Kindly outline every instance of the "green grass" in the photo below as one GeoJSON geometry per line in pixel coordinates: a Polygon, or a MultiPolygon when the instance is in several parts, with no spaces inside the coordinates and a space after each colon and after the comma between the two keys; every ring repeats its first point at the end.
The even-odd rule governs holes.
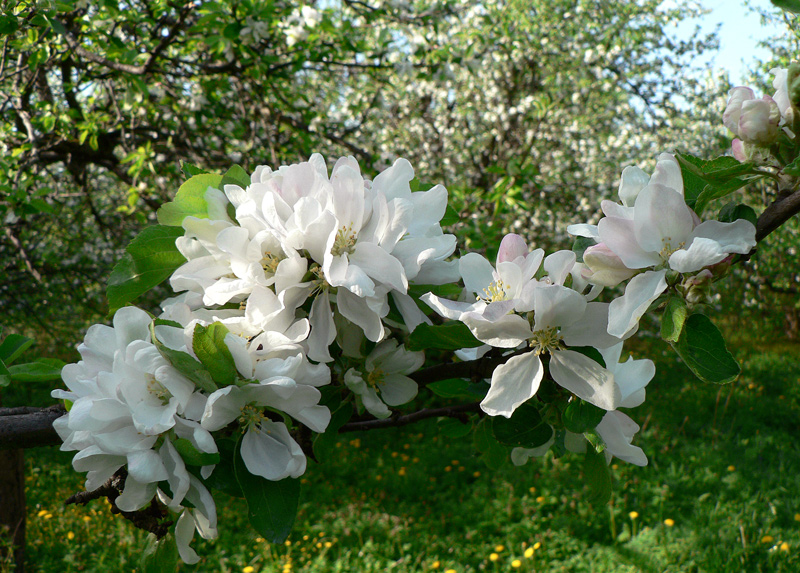
{"type": "MultiPolygon", "coordinates": [[[[800,571],[800,455],[798,413],[800,402],[800,346],[785,345],[761,348],[743,347],[734,349],[744,368],[741,379],[722,388],[697,382],[669,353],[659,359],[657,379],[649,385],[647,402],[631,414],[644,427],[637,440],[651,460],[645,469],[614,461],[615,492],[610,506],[593,506],[582,478],[580,458],[570,455],[557,460],[548,457],[519,468],[509,465],[492,473],[474,456],[468,439],[452,440],[438,436],[433,421],[390,431],[342,435],[333,460],[321,466],[310,462],[295,530],[285,545],[269,545],[248,527],[242,500],[219,497],[220,538],[213,543],[196,539],[193,545],[204,558],[197,567],[182,566],[183,571],[252,571],[367,572],[465,571],[666,572],[800,571]],[[536,545],[532,558],[525,557],[525,550],[536,545]]],[[[132,571],[144,544],[144,535],[107,511],[107,502],[93,502],[87,508],[65,507],[62,500],[81,488],[83,477],[70,470],[71,455],[52,448],[26,452],[29,508],[27,565],[32,572],[132,571]]]]}

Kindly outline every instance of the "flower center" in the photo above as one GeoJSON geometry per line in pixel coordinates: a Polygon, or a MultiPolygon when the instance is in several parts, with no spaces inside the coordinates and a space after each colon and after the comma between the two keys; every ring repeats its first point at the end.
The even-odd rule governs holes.
{"type": "Polygon", "coordinates": [[[282,257],[269,253],[263,255],[263,257],[261,261],[261,265],[265,273],[269,273],[274,275],[276,271],[279,264],[283,259],[282,257]]]}
{"type": "Polygon", "coordinates": [[[366,383],[377,392],[381,391],[380,390],[379,386],[383,384],[385,377],[385,373],[381,369],[377,368],[367,374],[366,383]]]}
{"type": "Polygon", "coordinates": [[[488,303],[507,300],[507,294],[505,290],[506,286],[504,282],[500,279],[493,282],[482,291],[482,293],[477,295],[476,300],[483,301],[488,303]]]}
{"type": "Polygon", "coordinates": [[[242,408],[240,416],[238,420],[243,432],[245,431],[251,427],[251,426],[260,424],[267,419],[262,410],[253,403],[249,403],[242,408]]]}
{"type": "Polygon", "coordinates": [[[331,251],[334,256],[339,256],[345,253],[351,254],[357,241],[357,234],[352,229],[352,224],[346,227],[343,227],[338,231],[331,251]]]}
{"type": "Polygon", "coordinates": [[[158,399],[162,405],[167,405],[172,395],[166,387],[151,374],[146,374],[146,387],[149,393],[158,399]]]}
{"type": "Polygon", "coordinates": [[[552,327],[532,332],[534,333],[529,342],[529,346],[534,349],[535,355],[540,355],[544,353],[551,353],[562,348],[562,338],[557,327],[552,327]]]}
{"type": "Polygon", "coordinates": [[[664,261],[668,261],[669,257],[676,251],[683,248],[685,246],[685,242],[681,242],[675,247],[672,246],[672,237],[665,237],[662,242],[663,246],[659,254],[659,255],[664,261]]]}

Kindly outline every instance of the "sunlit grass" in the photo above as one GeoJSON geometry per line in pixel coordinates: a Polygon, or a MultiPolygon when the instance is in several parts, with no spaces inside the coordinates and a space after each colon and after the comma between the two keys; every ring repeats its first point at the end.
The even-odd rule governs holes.
{"type": "MultiPolygon", "coordinates": [[[[248,527],[243,500],[220,498],[220,538],[214,542],[194,541],[202,563],[182,570],[246,573],[304,571],[414,572],[523,571],[800,571],[800,500],[800,447],[797,443],[800,397],[798,348],[754,354],[738,351],[745,370],[742,378],[731,386],[717,387],[697,382],[668,355],[659,366],[659,377],[649,386],[647,403],[632,413],[643,429],[637,439],[650,458],[650,466],[641,469],[615,460],[612,470],[617,487],[611,505],[597,508],[588,502],[579,457],[545,458],[518,469],[509,465],[494,473],[472,454],[469,438],[454,440],[437,435],[434,421],[394,430],[342,436],[330,463],[311,466],[305,477],[298,522],[286,544],[270,545],[248,527]]],[[[62,505],[65,498],[82,487],[82,478],[70,469],[71,454],[48,449],[28,451],[28,564],[31,572],[133,571],[146,536],[110,513],[106,502],[93,502],[86,508],[62,505]]]]}

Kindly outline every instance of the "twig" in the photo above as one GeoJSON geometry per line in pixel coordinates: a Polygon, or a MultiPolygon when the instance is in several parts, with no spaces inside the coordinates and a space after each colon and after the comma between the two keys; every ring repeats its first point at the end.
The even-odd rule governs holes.
{"type": "Polygon", "coordinates": [[[781,199],[777,200],[771,204],[762,212],[757,221],[756,228],[756,241],[760,242],[771,233],[777,229],[785,222],[800,211],[800,190],[795,192],[781,199]]]}
{"type": "Polygon", "coordinates": [[[465,404],[454,406],[438,408],[425,409],[403,416],[394,416],[390,418],[352,422],[343,425],[339,430],[340,433],[356,431],[363,431],[382,428],[404,426],[425,419],[435,417],[452,417],[460,419],[464,423],[466,423],[466,413],[479,410],[479,406],[477,402],[473,403],[465,404]]]}

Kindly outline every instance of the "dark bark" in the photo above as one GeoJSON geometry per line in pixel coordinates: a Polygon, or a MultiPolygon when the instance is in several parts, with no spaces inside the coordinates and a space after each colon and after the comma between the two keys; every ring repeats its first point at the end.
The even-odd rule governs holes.
{"type": "MultiPolygon", "coordinates": [[[[16,565],[15,572],[24,573],[25,524],[26,508],[24,481],[24,461],[22,449],[12,449],[0,452],[0,536],[12,540],[14,562],[16,565]]],[[[0,548],[0,563],[5,556],[4,552],[11,548],[3,544],[0,548]]],[[[0,395],[0,405],[3,399],[0,395]]]]}

